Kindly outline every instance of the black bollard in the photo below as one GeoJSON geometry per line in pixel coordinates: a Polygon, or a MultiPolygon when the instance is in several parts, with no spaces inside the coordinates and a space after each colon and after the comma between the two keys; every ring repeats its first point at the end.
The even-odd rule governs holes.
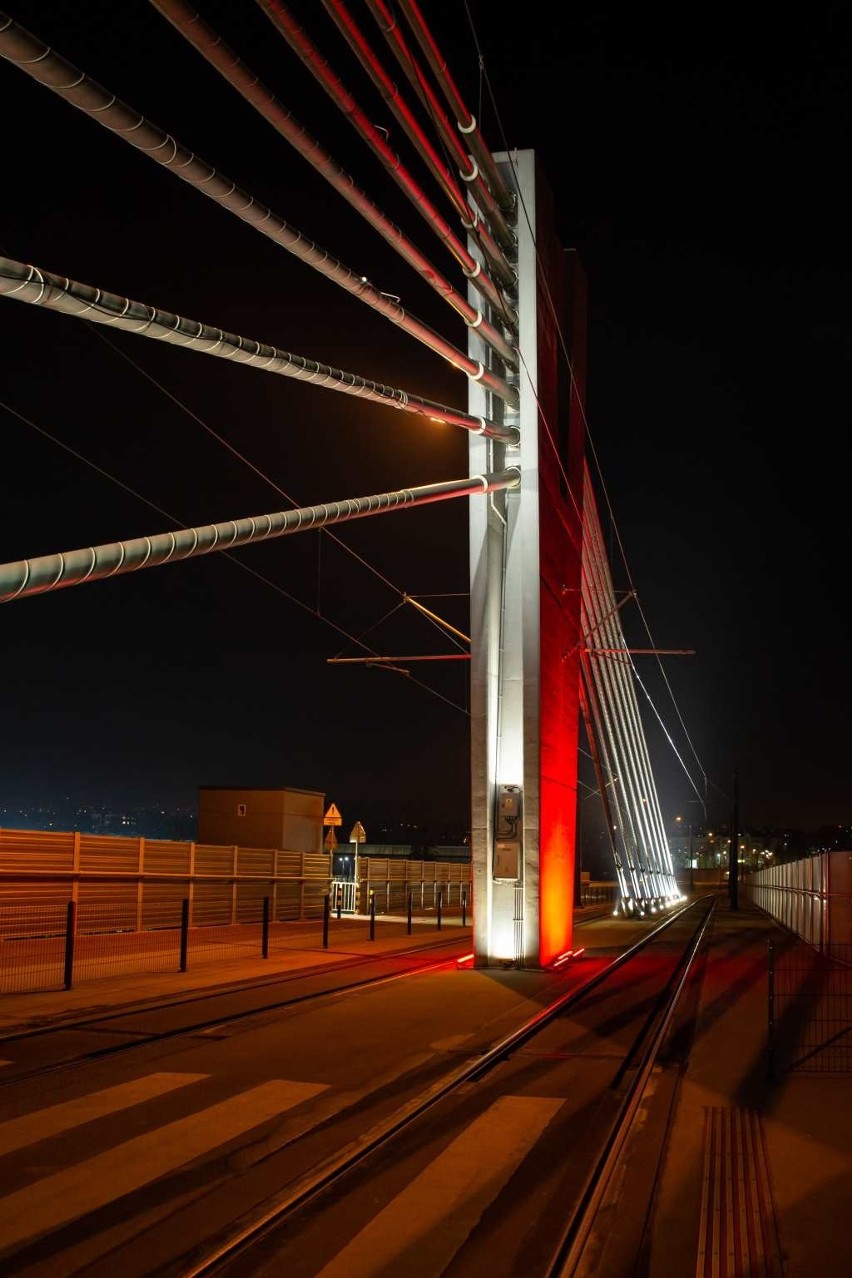
{"type": "Polygon", "coordinates": [[[370,892],[370,909],[369,907],[370,923],[369,938],[371,941],[375,939],[375,894],[372,889],[370,892]]]}
{"type": "Polygon", "coordinates": [[[462,889],[461,898],[461,922],[463,927],[466,926],[466,891],[462,889]]]}
{"type": "Polygon", "coordinates": [[[263,959],[267,959],[269,952],[269,935],[270,913],[270,897],[263,897],[262,930],[262,944],[261,951],[263,959]]]}
{"type": "Polygon", "coordinates": [[[64,990],[71,990],[73,981],[74,948],[76,929],[76,902],[70,901],[67,906],[64,969],[64,990]]]}
{"type": "Polygon", "coordinates": [[[187,971],[188,953],[189,907],[189,899],[184,897],[181,907],[180,961],[179,965],[179,969],[182,973],[187,971]]]}
{"type": "Polygon", "coordinates": [[[336,884],[336,916],[339,921],[342,916],[342,884],[336,884]]]}
{"type": "Polygon", "coordinates": [[[411,936],[412,930],[412,895],[410,887],[407,894],[407,934],[411,936]]]}
{"type": "Polygon", "coordinates": [[[442,892],[439,890],[437,898],[437,930],[442,930],[442,892]]]}
{"type": "Polygon", "coordinates": [[[329,942],[329,928],[330,906],[330,898],[328,894],[325,894],[323,900],[323,913],[322,942],[323,948],[328,948],[329,942]]]}

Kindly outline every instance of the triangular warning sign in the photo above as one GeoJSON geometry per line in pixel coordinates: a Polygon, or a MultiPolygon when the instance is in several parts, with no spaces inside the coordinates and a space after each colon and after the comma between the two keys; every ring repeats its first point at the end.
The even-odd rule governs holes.
{"type": "Polygon", "coordinates": [[[336,805],[333,802],[328,808],[323,819],[324,826],[340,826],[342,823],[342,817],[336,805]]]}
{"type": "Polygon", "coordinates": [[[326,837],[325,835],[324,844],[325,848],[330,852],[334,851],[338,845],[338,841],[333,828],[330,828],[326,837]]]}

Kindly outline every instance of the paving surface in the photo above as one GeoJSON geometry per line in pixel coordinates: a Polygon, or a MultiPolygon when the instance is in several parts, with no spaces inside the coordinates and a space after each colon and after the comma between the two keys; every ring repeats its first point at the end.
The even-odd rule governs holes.
{"type": "MultiPolygon", "coordinates": [[[[725,902],[717,909],[699,1000],[698,1022],[687,1065],[671,1088],[666,1110],[673,1123],[658,1170],[659,1188],[646,1228],[640,1261],[619,1258],[616,1245],[599,1257],[599,1278],[643,1273],[651,1278],[758,1278],[840,1278],[852,1273],[852,1073],[827,1070],[831,1055],[812,1060],[809,1070],[784,1071],[770,1078],[767,1048],[767,941],[789,944],[789,935],[761,912],[744,904],[735,912],[725,902]]],[[[133,974],[83,983],[70,991],[4,995],[0,1003],[0,1058],[3,1037],[25,1027],[108,1009],[338,963],[356,955],[398,952],[423,939],[440,940],[433,921],[416,924],[409,938],[404,920],[383,920],[370,941],[367,919],[332,932],[330,947],[324,950],[315,929],[299,934],[297,924],[286,948],[276,949],[268,959],[240,958],[200,965],[186,973],[133,974]]],[[[444,923],[444,939],[470,937],[457,918],[444,923]]]]}
{"type": "Polygon", "coordinates": [[[624,1278],[628,1272],[652,1278],[843,1278],[852,1273],[852,1072],[831,1072],[838,1059],[830,1050],[814,1055],[809,1070],[784,1070],[770,1078],[768,1047],[768,940],[782,948],[793,943],[789,934],[760,911],[743,904],[734,912],[725,901],[717,910],[699,1000],[697,1025],[687,1065],[663,1102],[673,1120],[659,1169],[660,1180],[639,1264],[626,1270],[623,1259],[598,1266],[598,1278],[624,1278]]]}

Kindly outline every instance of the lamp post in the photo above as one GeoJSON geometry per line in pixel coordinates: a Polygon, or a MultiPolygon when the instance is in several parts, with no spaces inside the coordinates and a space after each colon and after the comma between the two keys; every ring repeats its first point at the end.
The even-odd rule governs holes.
{"type": "MultiPolygon", "coordinates": [[[[693,851],[693,828],[691,822],[688,825],[688,849],[687,853],[689,866],[689,882],[690,892],[694,891],[694,874],[693,851]]],[[[675,817],[675,822],[680,826],[682,826],[683,817],[679,815],[675,817]]]]}
{"type": "Polygon", "coordinates": [[[585,805],[588,800],[597,797],[605,798],[605,792],[619,781],[619,777],[615,775],[604,786],[589,790],[589,793],[581,797],[578,806],[578,819],[579,853],[577,860],[577,870],[579,877],[578,887],[582,903],[583,846],[585,805]]]}

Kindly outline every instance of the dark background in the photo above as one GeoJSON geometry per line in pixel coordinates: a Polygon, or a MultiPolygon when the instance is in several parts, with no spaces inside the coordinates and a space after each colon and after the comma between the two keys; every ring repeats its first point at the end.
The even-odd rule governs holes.
{"type": "MultiPolygon", "coordinates": [[[[709,821],[728,819],[735,773],[743,825],[808,828],[849,822],[849,315],[848,196],[850,10],[826,3],[750,25],[735,7],[679,17],[598,4],[591,14],[535,2],[499,24],[486,0],[427,4],[423,9],[491,147],[535,148],[554,193],[561,239],[581,255],[590,290],[588,419],[617,590],[639,593],[621,614],[632,645],[695,649],[695,655],[663,658],[634,658],[655,708],[639,693],[665,821],[700,813],[689,801],[707,793],[709,821]]],[[[450,838],[467,829],[469,776],[466,663],[412,665],[412,675],[325,663],[331,655],[357,655],[356,636],[386,655],[450,650],[431,625],[399,602],[405,590],[467,629],[466,505],[464,501],[358,522],[335,533],[384,576],[383,582],[326,535],[316,533],[11,603],[1,610],[0,807],[59,801],[193,806],[198,785],[287,785],[319,790],[376,838],[380,822],[411,821],[450,838]]],[[[236,516],[466,475],[467,436],[393,411],[1,299],[2,402],[55,438],[3,410],[1,562],[236,516]]],[[[0,69],[5,180],[0,253],[457,406],[466,405],[465,380],[381,318],[4,62],[0,69]]],[[[142,0],[10,3],[9,15],[461,347],[464,327],[330,188],[142,0]]],[[[254,3],[208,0],[197,7],[394,220],[460,285],[452,263],[254,3]]],[[[292,6],[321,50],[430,191],[404,139],[319,3],[292,6]]],[[[351,5],[384,60],[384,45],[363,6],[351,5]]]]}

